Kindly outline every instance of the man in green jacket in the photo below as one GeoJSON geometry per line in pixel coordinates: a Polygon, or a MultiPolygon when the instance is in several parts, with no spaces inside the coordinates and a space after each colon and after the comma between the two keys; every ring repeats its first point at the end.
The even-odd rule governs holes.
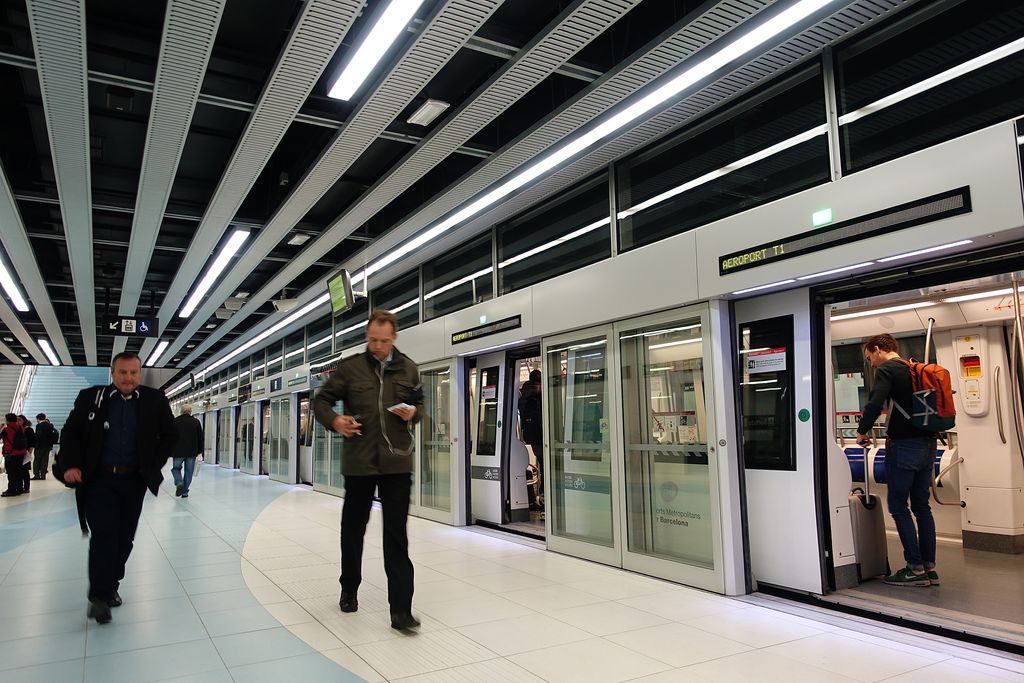
{"type": "Polygon", "coordinates": [[[340,608],[344,613],[358,610],[357,592],[361,579],[363,540],[376,488],[382,504],[384,555],[392,627],[401,631],[419,626],[419,621],[412,615],[413,567],[408,555],[407,520],[411,490],[414,444],[413,425],[420,419],[423,408],[423,396],[416,364],[393,346],[397,336],[397,318],[388,311],[378,310],[371,313],[366,332],[367,347],[364,353],[344,359],[313,399],[315,418],[326,428],[339,433],[344,437],[342,472],[345,478],[345,493],[341,524],[341,587],[340,608]],[[342,402],[342,415],[334,411],[337,402],[342,402]]]}

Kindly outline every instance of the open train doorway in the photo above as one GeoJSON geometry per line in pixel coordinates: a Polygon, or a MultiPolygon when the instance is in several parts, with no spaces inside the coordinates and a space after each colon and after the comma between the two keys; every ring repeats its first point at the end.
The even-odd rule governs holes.
{"type": "Polygon", "coordinates": [[[828,403],[832,406],[831,432],[824,437],[829,491],[840,488],[877,498],[877,534],[859,518],[872,516],[858,509],[857,495],[849,497],[850,524],[844,525],[840,506],[832,510],[833,591],[822,599],[884,616],[938,626],[947,630],[1019,646],[1024,644],[1024,477],[1024,415],[1022,411],[1022,373],[1024,342],[1021,332],[1022,271],[966,278],[964,269],[948,271],[958,278],[940,282],[932,270],[927,279],[909,277],[818,294],[824,305],[825,388],[828,403]],[[890,572],[907,566],[903,545],[888,508],[889,478],[897,475],[887,466],[885,437],[887,410],[869,427],[874,443],[862,448],[854,440],[876,376],[862,349],[867,339],[884,332],[895,338],[901,358],[939,364],[950,371],[956,411],[956,426],[937,435],[929,500],[937,538],[934,578],[924,585],[900,586],[884,582],[885,553],[890,572]],[[874,549],[881,550],[883,567],[868,569],[874,549]]]}
{"type": "Polygon", "coordinates": [[[542,417],[541,406],[541,359],[539,345],[534,345],[489,352],[463,359],[466,364],[464,391],[469,439],[468,444],[470,515],[473,523],[541,539],[545,537],[542,417]]]}

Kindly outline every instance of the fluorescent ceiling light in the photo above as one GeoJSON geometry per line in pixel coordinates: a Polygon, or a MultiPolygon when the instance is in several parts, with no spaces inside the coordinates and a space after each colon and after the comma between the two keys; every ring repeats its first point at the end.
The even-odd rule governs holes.
{"type": "Polygon", "coordinates": [[[417,298],[399,306],[395,308],[390,311],[392,314],[396,314],[409,308],[419,303],[420,300],[418,296],[417,298]]]}
{"type": "Polygon", "coordinates": [[[226,267],[231,259],[247,239],[250,233],[246,230],[236,230],[230,237],[193,292],[186,304],[179,312],[179,317],[186,318],[192,313],[226,267]]]}
{"type": "Polygon", "coordinates": [[[0,283],[10,299],[16,310],[23,312],[27,312],[30,310],[28,305],[19,290],[12,275],[12,271],[9,270],[3,260],[0,260],[0,283]]]}
{"type": "Polygon", "coordinates": [[[368,320],[366,320],[339,331],[335,333],[335,337],[340,337],[348,333],[356,330],[362,327],[368,326],[368,320]]]}
{"type": "Polygon", "coordinates": [[[888,262],[916,256],[961,246],[971,244],[973,240],[963,240],[955,242],[941,245],[905,253],[877,259],[878,262],[888,262]]]}
{"type": "Polygon", "coordinates": [[[284,355],[286,359],[302,353],[304,352],[304,348],[299,348],[284,355]]]}
{"type": "Polygon", "coordinates": [[[916,302],[918,303],[907,304],[846,314],[830,317],[831,322],[849,319],[865,317],[928,307],[936,305],[934,302],[916,302]]]}
{"type": "Polygon", "coordinates": [[[310,239],[310,235],[305,233],[297,233],[290,238],[287,242],[288,245],[296,246],[300,246],[305,243],[310,239]]]}
{"type": "Polygon", "coordinates": [[[619,339],[621,340],[633,338],[642,336],[645,337],[655,336],[672,332],[698,329],[701,327],[701,323],[684,326],[657,330],[634,334],[626,335],[620,335],[619,339]]]}
{"type": "Polygon", "coordinates": [[[440,100],[432,99],[428,99],[406,120],[409,124],[425,126],[429,124],[443,112],[449,108],[450,104],[440,100]]]}
{"type": "Polygon", "coordinates": [[[869,261],[861,263],[829,270],[809,275],[797,277],[797,280],[802,281],[816,278],[829,276],[835,274],[874,265],[874,261],[869,261]]]}
{"type": "Polygon", "coordinates": [[[46,338],[38,338],[37,341],[39,345],[53,366],[60,366],[61,364],[58,358],[54,352],[51,346],[46,338]]]}
{"type": "Polygon", "coordinates": [[[662,193],[618,213],[618,218],[623,219],[656,205],[664,202],[680,194],[776,154],[828,132],[828,124],[823,124],[810,130],[787,139],[760,151],[672,188],[662,193]]]}
{"type": "Polygon", "coordinates": [[[151,353],[145,364],[146,367],[151,367],[155,365],[159,358],[167,348],[169,344],[169,340],[161,340],[151,353]]]}
{"type": "Polygon", "coordinates": [[[752,292],[785,285],[795,283],[796,279],[787,279],[785,280],[748,288],[732,292],[733,295],[739,295],[752,292]]]}
{"type": "Polygon", "coordinates": [[[683,340],[652,345],[648,347],[651,350],[672,347],[680,345],[690,344],[702,342],[702,338],[697,338],[693,339],[683,340]]]}
{"type": "MultiPolygon", "coordinates": [[[[987,291],[955,296],[942,299],[947,303],[956,303],[994,297],[1011,295],[1013,292],[1013,288],[1006,288],[1004,289],[987,291]]],[[[1019,287],[1018,291],[1024,293],[1024,287],[1019,287]]]]}
{"type": "Polygon", "coordinates": [[[767,388],[755,389],[755,392],[760,392],[779,391],[783,391],[783,388],[779,387],[775,387],[773,388],[767,388]]]}
{"type": "Polygon", "coordinates": [[[1024,145],[1024,135],[1020,136],[1018,136],[1017,141],[1019,145],[1024,145]]]}
{"type": "Polygon", "coordinates": [[[530,257],[588,233],[600,227],[609,225],[611,221],[610,216],[601,220],[581,228],[562,237],[530,250],[499,263],[499,269],[530,257]]]}
{"type": "Polygon", "coordinates": [[[314,348],[330,341],[332,337],[328,334],[327,336],[310,343],[308,347],[310,349],[314,348]]]}
{"type": "Polygon", "coordinates": [[[840,117],[838,123],[842,126],[850,123],[952,80],[960,76],[988,65],[1024,49],[1024,38],[1020,38],[1009,43],[906,88],[840,117]]]}
{"type": "Polygon", "coordinates": [[[770,384],[777,383],[778,379],[773,379],[769,380],[757,380],[742,382],[739,384],[744,386],[749,385],[757,385],[770,384]]]}
{"type": "Polygon", "coordinates": [[[728,43],[723,47],[670,78],[663,78],[664,84],[625,107],[588,131],[569,140],[546,156],[522,170],[514,176],[416,237],[400,245],[353,277],[353,283],[357,283],[435,239],[442,234],[536,179],[549,174],[554,168],[671,100],[713,73],[754,50],[832,2],[832,0],[800,0],[782,12],[728,43]]]}
{"type": "Polygon", "coordinates": [[[380,16],[338,78],[331,87],[328,93],[329,97],[342,100],[349,100],[368,77],[374,68],[408,24],[421,4],[423,0],[392,0],[388,6],[380,16]]]}
{"type": "Polygon", "coordinates": [[[432,291],[424,296],[424,300],[428,300],[467,282],[491,273],[493,269],[491,266],[464,277],[440,288],[432,291]]]}

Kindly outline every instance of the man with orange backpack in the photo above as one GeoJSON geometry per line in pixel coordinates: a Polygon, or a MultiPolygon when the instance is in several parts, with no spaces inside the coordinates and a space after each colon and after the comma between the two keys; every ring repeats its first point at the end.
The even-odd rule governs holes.
{"type": "Polygon", "coordinates": [[[0,431],[0,440],[2,440],[2,453],[4,457],[4,464],[8,478],[8,488],[0,496],[5,497],[17,496],[24,492],[23,487],[23,462],[29,451],[27,437],[22,427],[19,417],[11,412],[5,415],[5,424],[0,431]]]}
{"type": "Polygon", "coordinates": [[[871,430],[883,409],[889,407],[886,430],[885,476],[888,488],[887,505],[904,549],[906,566],[883,579],[886,584],[901,586],[920,586],[938,585],[939,579],[936,569],[936,535],[935,524],[929,502],[939,424],[933,412],[921,412],[916,406],[922,398],[915,381],[925,367],[942,368],[907,362],[900,357],[896,340],[889,333],[872,336],[863,346],[864,357],[875,370],[873,387],[858,427],[857,444],[866,447],[872,443],[871,430]],[[921,422],[922,415],[925,420],[931,416],[931,422],[921,422]]]}

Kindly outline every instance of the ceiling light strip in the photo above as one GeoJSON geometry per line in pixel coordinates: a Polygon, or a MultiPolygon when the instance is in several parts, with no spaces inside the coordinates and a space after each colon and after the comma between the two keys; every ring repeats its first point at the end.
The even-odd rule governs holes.
{"type": "MultiPolygon", "coordinates": [[[[287,316],[266,330],[217,361],[209,365],[200,372],[195,373],[196,378],[204,377],[209,373],[247,351],[272,335],[320,307],[329,302],[329,293],[324,293],[301,308],[287,316]]],[[[185,381],[173,388],[167,395],[173,395],[188,387],[191,381],[185,381]]],[[[275,359],[272,361],[268,361],[268,365],[273,363],[280,359],[275,359]]]]}
{"type": "Polygon", "coordinates": [[[546,156],[423,233],[397,247],[353,277],[353,283],[357,283],[435,239],[440,235],[499,201],[539,177],[546,175],[556,167],[675,97],[721,68],[742,57],[832,2],[832,0],[801,0],[785,10],[686,69],[657,88],[588,131],[570,140],[546,156]]]}
{"type": "Polygon", "coordinates": [[[190,316],[231,260],[248,238],[250,234],[248,230],[235,230],[221,250],[218,255],[198,284],[192,295],[179,313],[179,317],[186,318],[190,316]]]}
{"type": "MultiPolygon", "coordinates": [[[[957,303],[1001,296],[1008,296],[1013,294],[1013,288],[1006,288],[1004,289],[994,290],[950,297],[942,299],[943,302],[950,303],[957,303]]],[[[1019,287],[1018,291],[1024,293],[1024,287],[1019,287]]]]}
{"type": "Polygon", "coordinates": [[[61,365],[60,361],[54,352],[48,340],[45,338],[39,337],[37,342],[53,366],[59,366],[61,365]]]}
{"type": "Polygon", "coordinates": [[[452,289],[458,286],[471,281],[475,279],[491,273],[493,269],[491,266],[464,277],[440,288],[432,291],[424,296],[424,300],[428,300],[452,289]]]}
{"type": "Polygon", "coordinates": [[[150,355],[145,364],[146,367],[153,367],[167,348],[169,344],[169,340],[161,340],[150,355]]]}
{"type": "Polygon", "coordinates": [[[801,276],[795,279],[799,281],[803,281],[832,275],[857,269],[864,268],[875,264],[873,260],[865,262],[829,270],[809,275],[801,276]]]}
{"type": "Polygon", "coordinates": [[[930,307],[936,305],[934,302],[916,302],[918,303],[907,304],[863,311],[835,316],[829,317],[832,322],[884,314],[889,313],[899,312],[922,308],[930,307]]]}
{"type": "Polygon", "coordinates": [[[603,226],[608,226],[612,220],[608,217],[572,232],[562,237],[532,249],[499,263],[499,269],[504,268],[510,265],[543,252],[564,243],[589,233],[603,226]]]}
{"type": "Polygon", "coordinates": [[[3,259],[0,259],[0,283],[13,305],[15,309],[21,312],[29,312],[30,309],[27,302],[21,293],[13,276],[13,271],[9,270],[3,259]]]}
{"type": "Polygon", "coordinates": [[[1024,49],[1024,38],[1020,38],[1001,47],[967,61],[963,63],[878,100],[859,109],[839,117],[838,122],[840,126],[846,125],[891,106],[978,69],[982,68],[1024,49]]]}
{"type": "Polygon", "coordinates": [[[942,250],[954,248],[972,243],[972,240],[967,239],[963,240],[904,253],[876,259],[879,262],[889,262],[917,256],[942,250]]]}
{"type": "Polygon", "coordinates": [[[660,204],[678,195],[724,176],[827,133],[829,125],[823,124],[812,129],[782,141],[774,145],[679,185],[634,206],[617,213],[618,219],[623,219],[656,205],[660,204]]]}
{"type": "Polygon", "coordinates": [[[380,16],[347,65],[328,91],[328,97],[343,100],[349,100],[366,80],[374,68],[388,51],[397,38],[405,29],[421,4],[423,0],[393,0],[380,16]]]}

